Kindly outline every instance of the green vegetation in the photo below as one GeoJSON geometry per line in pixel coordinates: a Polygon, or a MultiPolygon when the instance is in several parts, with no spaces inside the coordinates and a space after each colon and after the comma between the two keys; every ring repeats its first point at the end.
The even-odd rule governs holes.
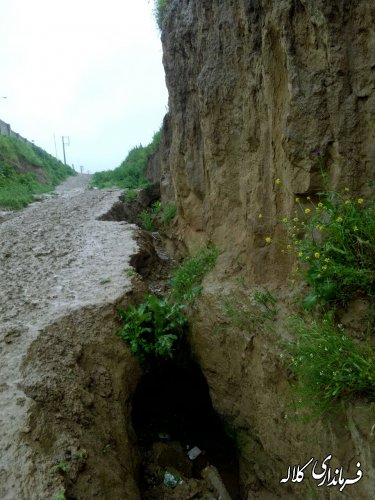
{"type": "Polygon", "coordinates": [[[171,294],[174,300],[184,303],[190,302],[198,296],[202,289],[201,282],[205,274],[212,270],[216,263],[219,251],[216,247],[209,246],[200,250],[192,257],[185,259],[185,261],[172,272],[171,285],[171,294]]]}
{"type": "MultiPolygon", "coordinates": [[[[295,198],[295,209],[292,217],[283,217],[282,221],[287,230],[288,244],[280,251],[293,257],[297,262],[296,274],[310,286],[310,293],[303,300],[304,309],[312,310],[319,305],[313,312],[314,320],[308,323],[301,314],[293,320],[292,327],[293,341],[284,344],[286,356],[290,361],[289,366],[294,376],[297,406],[309,408],[310,412],[305,412],[304,417],[319,415],[333,408],[339,400],[352,400],[360,396],[375,400],[375,353],[368,339],[374,327],[375,277],[375,198],[353,197],[346,186],[341,193],[328,191],[326,177],[322,169],[323,184],[327,191],[303,198],[295,198]],[[357,340],[340,325],[335,325],[334,320],[355,298],[360,298],[368,309],[366,324],[357,325],[356,330],[362,332],[362,340],[357,340]]],[[[272,244],[272,236],[265,236],[265,243],[272,244]]],[[[283,190],[281,179],[276,179],[275,184],[283,190]]],[[[324,167],[324,161],[317,151],[318,160],[324,167]]],[[[257,218],[262,219],[264,214],[259,214],[257,218]]]]}
{"type": "Polygon", "coordinates": [[[142,226],[145,230],[150,231],[155,231],[156,229],[154,222],[154,216],[152,212],[148,210],[144,210],[140,213],[140,217],[142,224],[142,226]]]}
{"type": "Polygon", "coordinates": [[[54,497],[54,500],[66,500],[65,491],[64,487],[63,489],[62,487],[56,494],[54,497]]]}
{"type": "Polygon", "coordinates": [[[170,304],[167,298],[160,299],[154,295],[147,295],[143,303],[138,307],[131,305],[128,311],[121,309],[120,315],[125,324],[118,334],[123,340],[127,342],[131,350],[143,361],[147,358],[153,357],[160,358],[165,358],[172,357],[172,352],[176,342],[182,335],[184,326],[187,321],[182,312],[184,306],[177,303],[170,304]]]}
{"type": "Polygon", "coordinates": [[[168,203],[162,206],[161,224],[166,225],[176,216],[177,208],[175,203],[168,203]]]}
{"type": "Polygon", "coordinates": [[[293,318],[292,327],[295,334],[295,340],[287,344],[286,348],[291,357],[289,366],[296,377],[295,389],[297,406],[312,408],[314,414],[319,415],[331,408],[335,402],[341,399],[351,399],[357,396],[364,396],[375,397],[375,352],[369,345],[357,343],[347,335],[341,325],[334,325],[333,315],[326,315],[323,320],[308,323],[301,318],[293,318]]]}
{"type": "Polygon", "coordinates": [[[133,189],[147,186],[149,183],[145,177],[145,172],[149,158],[156,150],[160,142],[161,134],[161,129],[156,133],[155,133],[150,144],[145,147],[141,145],[134,148],[129,152],[125,160],[116,169],[108,171],[98,172],[93,175],[92,184],[99,188],[108,188],[112,187],[127,188],[133,189]]]}
{"type": "Polygon", "coordinates": [[[375,288],[375,200],[354,199],[350,195],[347,187],[343,194],[329,192],[321,194],[321,200],[316,205],[309,199],[311,206],[299,209],[304,215],[303,220],[297,216],[287,221],[288,233],[292,241],[292,250],[300,261],[303,278],[311,285],[312,291],[305,301],[305,306],[310,309],[318,303],[329,303],[344,302],[349,300],[357,293],[374,296],[375,288]],[[302,234],[303,238],[299,238],[298,234],[302,234]]]}
{"type": "Polygon", "coordinates": [[[172,357],[183,335],[187,321],[184,312],[189,302],[195,299],[202,289],[200,284],[205,274],[214,267],[219,252],[213,248],[203,248],[194,256],[186,260],[173,274],[171,291],[164,298],[160,298],[154,295],[147,295],[142,303],[137,307],[132,305],[126,310],[120,310],[120,316],[124,323],[118,334],[129,346],[142,362],[172,357]]]}
{"type": "Polygon", "coordinates": [[[16,209],[21,208],[33,201],[33,195],[43,193],[50,191],[68,176],[74,174],[73,170],[56,159],[40,148],[13,137],[3,136],[0,135],[0,207],[16,209]]]}
{"type": "Polygon", "coordinates": [[[164,21],[169,3],[169,0],[155,0],[155,4],[154,13],[159,29],[162,30],[164,21]]]}
{"type": "Polygon", "coordinates": [[[138,194],[137,191],[132,190],[128,190],[125,195],[128,202],[129,201],[134,201],[138,198],[138,194]]]}
{"type": "Polygon", "coordinates": [[[151,231],[155,231],[158,226],[165,226],[169,224],[176,214],[176,205],[173,203],[162,204],[160,201],[155,201],[151,208],[143,210],[140,215],[142,226],[145,230],[151,231]]]}
{"type": "Polygon", "coordinates": [[[69,471],[70,468],[69,465],[64,462],[61,462],[57,464],[53,467],[53,469],[56,473],[57,472],[65,473],[69,471]]]}

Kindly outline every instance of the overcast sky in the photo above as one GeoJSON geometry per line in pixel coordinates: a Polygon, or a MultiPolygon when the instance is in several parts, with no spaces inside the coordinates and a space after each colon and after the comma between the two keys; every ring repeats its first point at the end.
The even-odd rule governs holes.
{"type": "Polygon", "coordinates": [[[2,0],[0,23],[0,95],[8,98],[0,100],[0,119],[10,124],[13,130],[55,155],[54,134],[56,139],[57,155],[62,160],[61,136],[70,136],[70,146],[66,147],[67,163],[91,172],[117,167],[132,147],[141,143],[146,145],[159,128],[167,108],[167,102],[160,36],[153,15],[154,0],[22,0],[2,0]]]}

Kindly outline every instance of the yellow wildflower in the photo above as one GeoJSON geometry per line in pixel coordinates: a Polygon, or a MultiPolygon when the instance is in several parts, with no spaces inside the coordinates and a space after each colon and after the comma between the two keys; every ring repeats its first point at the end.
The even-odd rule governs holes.
{"type": "Polygon", "coordinates": [[[340,223],[341,222],[343,221],[342,217],[339,217],[335,220],[340,223]]]}
{"type": "Polygon", "coordinates": [[[277,185],[280,185],[281,183],[281,181],[278,177],[275,181],[276,186],[277,185]]]}
{"type": "Polygon", "coordinates": [[[272,242],[272,238],[269,236],[268,235],[265,239],[266,243],[270,244],[272,242]]]}
{"type": "Polygon", "coordinates": [[[283,223],[287,223],[288,222],[288,218],[286,217],[285,216],[282,220],[283,223]]]}
{"type": "Polygon", "coordinates": [[[259,219],[263,218],[263,214],[261,213],[259,213],[258,217],[259,219]]]}
{"type": "Polygon", "coordinates": [[[358,198],[357,202],[358,204],[362,204],[364,200],[362,198],[358,198]]]}
{"type": "Polygon", "coordinates": [[[328,263],[330,260],[330,258],[325,258],[324,261],[328,263]]]}
{"type": "Polygon", "coordinates": [[[293,222],[298,222],[299,218],[298,220],[298,217],[294,217],[293,220],[293,222]]]}
{"type": "Polygon", "coordinates": [[[319,258],[320,257],[320,253],[319,252],[315,252],[314,255],[315,258],[319,258]]]}
{"type": "Polygon", "coordinates": [[[324,207],[323,203],[319,202],[318,205],[319,208],[323,208],[324,207]]]}
{"type": "Polygon", "coordinates": [[[305,210],[305,214],[309,214],[311,211],[311,209],[307,208],[305,210]]]}
{"type": "Polygon", "coordinates": [[[303,256],[303,252],[298,252],[298,256],[301,257],[303,256]]]}

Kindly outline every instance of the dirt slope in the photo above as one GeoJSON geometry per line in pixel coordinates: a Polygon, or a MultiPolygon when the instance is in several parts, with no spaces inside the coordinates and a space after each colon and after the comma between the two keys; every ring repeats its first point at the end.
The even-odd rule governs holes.
{"type": "MultiPolygon", "coordinates": [[[[0,225],[0,499],[52,498],[61,487],[76,488],[76,498],[89,498],[81,495],[73,477],[79,468],[85,468],[90,476],[90,459],[98,452],[89,453],[90,446],[102,445],[97,426],[102,414],[109,425],[111,411],[119,409],[112,404],[120,405],[119,427],[125,428],[122,411],[126,397],[123,393],[124,370],[132,370],[134,379],[136,371],[132,358],[116,337],[115,307],[132,288],[126,272],[130,256],[136,252],[137,246],[132,237],[135,226],[122,222],[97,221],[97,217],[108,211],[121,194],[116,190],[97,191],[88,189],[90,176],[78,176],[68,180],[57,189],[58,196],[47,199],[42,203],[35,203],[0,225]],[[53,469],[53,464],[69,461],[75,449],[77,461],[67,465],[71,473],[53,469]],[[88,441],[82,444],[81,435],[84,427],[88,441]],[[95,347],[100,344],[104,354],[99,354],[95,347]],[[97,435],[90,441],[90,431],[97,435]],[[91,419],[86,416],[89,411],[94,415],[91,419]]],[[[88,486],[82,486],[90,497],[107,498],[100,490],[102,481],[94,471],[87,481],[94,490],[89,493],[88,486]]],[[[124,496],[124,469],[122,481],[111,480],[118,492],[107,490],[112,499],[124,496]]],[[[137,498],[136,488],[132,483],[132,497],[137,498]]],[[[116,475],[116,465],[112,466],[112,476],[116,475]]],[[[116,429],[116,415],[111,424],[116,429]]],[[[108,434],[103,442],[112,438],[108,434]]]]}

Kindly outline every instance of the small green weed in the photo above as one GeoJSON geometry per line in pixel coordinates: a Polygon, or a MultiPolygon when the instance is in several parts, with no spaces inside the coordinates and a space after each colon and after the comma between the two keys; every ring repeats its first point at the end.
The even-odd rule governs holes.
{"type": "Polygon", "coordinates": [[[126,195],[126,197],[127,201],[131,202],[136,200],[138,198],[138,194],[137,191],[131,190],[127,190],[126,195]]]}
{"type": "Polygon", "coordinates": [[[212,270],[216,263],[219,252],[217,248],[212,246],[210,247],[206,247],[197,252],[194,256],[188,258],[178,267],[173,271],[171,281],[171,294],[174,300],[184,303],[190,302],[198,296],[202,289],[201,283],[203,278],[206,273],[212,270]]]}
{"type": "Polygon", "coordinates": [[[66,500],[65,492],[65,488],[61,488],[56,494],[55,493],[54,500],[66,500]]]}
{"type": "Polygon", "coordinates": [[[162,211],[161,222],[163,225],[167,225],[176,215],[177,210],[176,205],[175,203],[168,203],[164,205],[163,204],[162,211]]]}
{"type": "Polygon", "coordinates": [[[64,473],[68,472],[70,468],[69,465],[64,462],[61,462],[57,464],[53,467],[53,470],[56,472],[60,472],[64,473]]]}
{"type": "Polygon", "coordinates": [[[245,291],[240,294],[231,294],[230,298],[225,298],[223,302],[225,316],[237,327],[250,333],[255,329],[263,331],[266,329],[269,330],[272,328],[270,322],[274,320],[277,313],[276,304],[276,300],[268,290],[264,289],[263,291],[256,291],[251,295],[245,291]]]}
{"type": "Polygon", "coordinates": [[[358,343],[348,336],[341,325],[335,325],[331,315],[326,315],[323,320],[308,323],[301,318],[293,318],[291,325],[296,339],[284,346],[290,357],[290,368],[297,379],[295,387],[297,406],[308,407],[312,410],[313,415],[319,415],[331,408],[336,401],[361,396],[375,398],[375,353],[370,346],[358,343]]]}
{"type": "Polygon", "coordinates": [[[136,307],[132,304],[128,310],[120,309],[120,315],[124,323],[123,327],[118,334],[123,340],[127,342],[133,352],[143,361],[154,357],[159,358],[166,358],[171,357],[176,343],[183,334],[183,328],[187,321],[183,314],[184,306],[178,303],[170,304],[166,298],[161,299],[153,295],[148,295],[140,306],[136,307]]]}
{"type": "Polygon", "coordinates": [[[151,212],[147,210],[143,210],[140,214],[140,220],[141,218],[143,228],[148,231],[155,231],[154,216],[151,212]]]}

